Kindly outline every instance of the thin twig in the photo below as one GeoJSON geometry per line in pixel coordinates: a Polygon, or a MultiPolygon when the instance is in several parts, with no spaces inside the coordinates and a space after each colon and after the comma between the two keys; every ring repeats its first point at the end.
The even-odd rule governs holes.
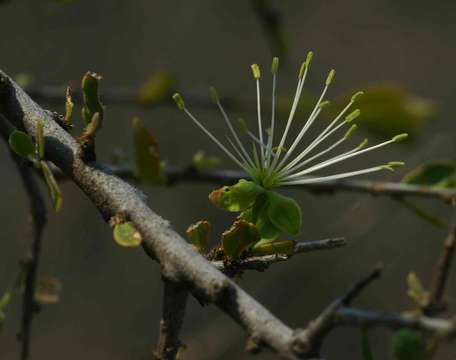
{"type": "Polygon", "coordinates": [[[379,327],[387,327],[394,330],[402,328],[406,328],[415,329],[437,335],[442,338],[450,340],[456,336],[456,319],[450,320],[436,318],[424,316],[418,313],[402,314],[391,314],[345,307],[338,310],[333,319],[334,326],[379,327]]]}
{"type": "Polygon", "coordinates": [[[175,360],[179,350],[183,345],[179,339],[179,335],[183,322],[188,294],[188,290],[183,284],[169,280],[163,277],[164,289],[162,315],[162,319],[160,322],[160,330],[159,339],[156,352],[154,354],[155,359],[160,360],[175,360]]]}
{"type": "Polygon", "coordinates": [[[456,224],[454,221],[451,226],[447,237],[444,243],[442,254],[438,262],[430,298],[429,305],[424,308],[423,310],[426,315],[434,315],[446,309],[445,304],[443,300],[443,296],[449,275],[451,266],[454,256],[456,241],[456,224]]]}
{"type": "Polygon", "coordinates": [[[350,305],[353,300],[372,282],[380,277],[382,269],[382,265],[379,265],[366,276],[358,281],[344,294],[331,303],[315,320],[311,321],[305,329],[299,329],[295,331],[295,338],[294,347],[310,356],[318,356],[320,351],[322,341],[333,326],[333,320],[336,313],[343,307],[350,305]]]}
{"type": "MultiPolygon", "coordinates": [[[[372,195],[382,195],[396,197],[402,197],[409,196],[438,199],[448,203],[456,202],[456,189],[451,189],[422,186],[408,184],[395,182],[387,182],[364,180],[338,180],[320,183],[296,185],[292,187],[307,190],[316,194],[331,194],[342,191],[351,192],[368,193],[372,195]]],[[[244,172],[232,170],[216,170],[201,172],[196,171],[193,167],[180,168],[178,167],[168,167],[166,171],[167,185],[171,186],[179,183],[194,182],[221,184],[232,184],[242,178],[247,179],[248,177],[244,172]]],[[[131,167],[103,164],[104,169],[126,180],[138,181],[133,169],[131,167]]]]}
{"type": "Polygon", "coordinates": [[[39,308],[35,298],[35,293],[38,269],[40,257],[43,230],[46,223],[46,209],[44,199],[32,169],[16,161],[17,166],[25,189],[29,199],[32,227],[32,240],[30,252],[23,261],[26,271],[25,282],[25,286],[23,294],[22,317],[22,324],[19,336],[22,346],[21,359],[25,360],[29,358],[30,353],[31,333],[31,329],[33,317],[39,308]]]}
{"type": "MultiPolygon", "coordinates": [[[[322,240],[298,242],[292,255],[281,254],[270,255],[249,257],[238,261],[235,265],[237,270],[251,270],[262,271],[266,270],[269,266],[271,264],[284,261],[289,260],[291,256],[298,254],[320,250],[325,250],[332,249],[346,245],[346,240],[343,238],[331,238],[322,240]]],[[[226,266],[223,261],[212,261],[212,263],[218,270],[224,270],[226,266]]]]}
{"type": "MultiPolygon", "coordinates": [[[[43,231],[47,221],[45,201],[33,170],[18,156],[11,152],[11,156],[16,166],[29,201],[31,221],[31,236],[30,247],[27,254],[21,262],[25,270],[25,280],[23,296],[22,313],[21,330],[18,337],[22,344],[21,355],[22,360],[28,359],[30,354],[31,334],[31,329],[33,318],[39,307],[35,299],[36,282],[41,250],[42,237],[43,231]]],[[[14,129],[14,128],[6,122],[2,115],[0,115],[0,133],[7,144],[9,135],[14,129]]]]}

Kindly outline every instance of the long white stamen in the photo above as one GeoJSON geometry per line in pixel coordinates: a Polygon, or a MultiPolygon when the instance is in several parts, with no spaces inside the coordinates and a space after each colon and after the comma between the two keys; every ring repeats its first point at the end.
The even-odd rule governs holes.
{"type": "Polygon", "coordinates": [[[346,121],[340,123],[322,137],[318,137],[307,147],[302,151],[300,155],[299,155],[282,169],[281,170],[281,174],[285,173],[289,173],[295,170],[299,162],[302,159],[311,151],[322,142],[347,123],[346,121]]]}
{"type": "Polygon", "coordinates": [[[338,174],[329,176],[319,177],[310,177],[303,179],[299,179],[291,181],[285,181],[280,183],[280,185],[297,185],[315,183],[335,180],[350,177],[378,171],[385,170],[388,166],[382,165],[383,166],[378,166],[361,170],[343,173],[338,174]]]}
{"type": "Polygon", "coordinates": [[[276,91],[276,75],[279,63],[279,58],[275,57],[272,63],[271,70],[273,77],[272,94],[272,98],[271,121],[271,130],[268,137],[268,141],[266,153],[266,168],[271,164],[272,148],[273,140],[274,136],[275,120],[275,113],[276,91]]]}
{"type": "Polygon", "coordinates": [[[222,115],[235,140],[244,156],[244,158],[248,161],[246,161],[249,165],[253,167],[254,166],[253,161],[246,150],[238,136],[232,124],[232,123],[224,109],[214,88],[211,88],[211,92],[213,97],[213,99],[218,107],[222,115]]]}
{"type": "Polygon", "coordinates": [[[239,161],[220,141],[195,118],[189,111],[185,106],[182,110],[186,113],[199,128],[216,144],[224,151],[226,155],[232,159],[236,164],[246,171],[247,171],[247,169],[244,164],[239,161]]]}
{"type": "Polygon", "coordinates": [[[251,173],[248,170],[251,170],[256,167],[252,164],[251,166],[250,164],[233,142],[227,135],[226,137],[227,141],[228,141],[239,157],[243,162],[248,173],[251,173]]]}
{"type": "Polygon", "coordinates": [[[326,81],[325,86],[317,102],[308,119],[300,132],[279,164],[278,169],[280,169],[292,153],[314,121],[320,112],[321,110],[320,105],[328,89],[334,75],[334,70],[331,70],[330,75],[328,75],[328,79],[326,81]]]}
{"type": "MultiPolygon", "coordinates": [[[[257,64],[252,64],[251,67],[253,75],[256,80],[257,103],[258,130],[259,138],[261,144],[264,144],[263,139],[263,131],[261,115],[261,103],[260,88],[260,84],[259,80],[261,75],[259,67],[257,64]]],[[[264,166],[264,161],[265,157],[264,150],[263,146],[260,146],[261,162],[264,166]]]]}
{"type": "Polygon", "coordinates": [[[321,169],[323,168],[348,159],[379,148],[387,145],[396,141],[392,139],[387,141],[370,147],[363,150],[360,150],[350,154],[342,156],[337,156],[322,163],[314,166],[302,171],[287,177],[289,179],[299,177],[321,169]]]}
{"type": "Polygon", "coordinates": [[[298,84],[291,110],[289,115],[285,129],[278,147],[278,150],[275,156],[270,168],[270,172],[273,172],[276,166],[283,148],[284,148],[284,144],[296,110],[301,94],[302,90],[308,71],[311,59],[312,59],[313,53],[309,51],[306,61],[302,65],[300,71],[298,84]]]}
{"type": "MultiPolygon", "coordinates": [[[[292,170],[294,171],[302,167],[318,158],[334,149],[335,148],[346,140],[346,137],[343,137],[332,145],[326,149],[318,153],[302,162],[297,166],[292,170]]],[[[357,147],[352,151],[357,151],[355,150],[359,148],[357,147]]],[[[286,175],[288,174],[285,174],[284,178],[286,178],[286,175]]]]}

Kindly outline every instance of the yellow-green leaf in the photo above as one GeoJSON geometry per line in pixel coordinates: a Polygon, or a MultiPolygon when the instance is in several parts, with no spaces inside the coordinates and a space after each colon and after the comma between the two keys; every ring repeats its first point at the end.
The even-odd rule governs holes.
{"type": "Polygon", "coordinates": [[[137,174],[141,181],[148,183],[160,183],[164,181],[160,158],[159,147],[158,143],[152,134],[144,125],[143,121],[138,118],[134,118],[132,122],[133,128],[133,141],[135,161],[137,174]]]}
{"type": "Polygon", "coordinates": [[[98,87],[99,89],[99,82],[102,78],[101,76],[95,73],[91,72],[87,72],[82,79],[81,87],[83,95],[83,103],[82,114],[84,121],[85,119],[86,125],[90,123],[95,113],[99,113],[100,121],[100,126],[101,128],[104,112],[104,108],[99,98],[98,87]]]}
{"type": "Polygon", "coordinates": [[[27,134],[21,131],[16,130],[11,133],[8,140],[10,147],[15,153],[22,157],[26,158],[33,157],[35,153],[35,146],[31,137],[27,134]]]}
{"type": "Polygon", "coordinates": [[[163,102],[173,92],[176,85],[176,79],[174,74],[167,70],[163,70],[156,73],[151,76],[144,84],[139,91],[139,98],[141,102],[146,105],[151,105],[163,102]]]}
{"type": "Polygon", "coordinates": [[[42,160],[38,163],[41,169],[47,185],[49,193],[53,202],[54,209],[56,212],[60,211],[62,205],[63,199],[60,189],[57,182],[54,177],[46,161],[42,160]]]}
{"type": "Polygon", "coordinates": [[[237,212],[245,210],[253,205],[258,195],[262,194],[265,190],[260,186],[251,181],[241,179],[237,184],[230,186],[226,186],[213,191],[209,196],[210,201],[223,209],[233,212],[237,212]]]}
{"type": "Polygon", "coordinates": [[[422,307],[428,305],[430,298],[430,293],[425,290],[420,280],[414,272],[408,273],[407,280],[408,289],[407,292],[408,296],[415,301],[418,305],[422,307]]]}
{"type": "Polygon", "coordinates": [[[252,256],[262,256],[280,254],[288,255],[292,255],[296,246],[296,242],[292,240],[274,241],[261,240],[257,243],[253,245],[249,252],[252,256]]]}
{"type": "Polygon", "coordinates": [[[268,210],[268,215],[273,225],[282,231],[296,236],[300,231],[302,219],[301,209],[295,200],[272,191],[267,193],[269,203],[268,210]]]}
{"type": "Polygon", "coordinates": [[[409,184],[428,186],[448,188],[456,187],[456,163],[453,161],[438,161],[421,165],[404,176],[402,182],[409,184]]]}
{"type": "MultiPolygon", "coordinates": [[[[391,84],[373,86],[365,89],[364,94],[356,100],[356,107],[361,110],[361,116],[356,120],[361,129],[365,129],[378,136],[383,137],[391,137],[400,133],[408,133],[413,136],[420,129],[423,124],[435,114],[436,110],[435,106],[430,100],[419,97],[409,93],[399,85],[391,84]]],[[[333,115],[339,112],[348,102],[353,94],[347,96],[343,96],[338,100],[333,108],[333,115]]]]}
{"type": "Polygon", "coordinates": [[[193,156],[192,163],[195,169],[196,169],[201,172],[211,170],[217,167],[220,163],[220,159],[216,157],[209,157],[203,152],[205,151],[199,151],[193,156]]]}
{"type": "Polygon", "coordinates": [[[137,230],[135,226],[132,222],[123,222],[125,223],[118,224],[114,226],[113,235],[115,242],[119,245],[125,247],[135,247],[139,246],[142,242],[142,236],[137,230]]]}
{"type": "Polygon", "coordinates": [[[239,258],[243,251],[253,244],[260,240],[260,236],[256,226],[244,220],[237,220],[232,226],[229,230],[225,231],[222,235],[222,241],[223,249],[226,255],[231,258],[235,259],[239,258]]]}
{"type": "Polygon", "coordinates": [[[198,251],[202,251],[206,248],[209,238],[209,233],[211,225],[207,220],[202,220],[188,227],[186,234],[189,239],[191,243],[198,251]]]}

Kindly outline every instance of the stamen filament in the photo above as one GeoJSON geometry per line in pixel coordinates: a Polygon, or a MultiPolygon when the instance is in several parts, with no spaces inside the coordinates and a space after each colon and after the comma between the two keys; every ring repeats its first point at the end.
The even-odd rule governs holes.
{"type": "Polygon", "coordinates": [[[283,185],[298,185],[316,183],[330,181],[350,177],[370,173],[379,171],[387,169],[384,165],[374,167],[355,171],[342,173],[334,175],[319,177],[310,177],[289,181],[284,181],[278,184],[283,185]]]}
{"type": "Polygon", "coordinates": [[[225,152],[225,154],[239,166],[246,171],[247,171],[247,169],[244,164],[239,161],[218,139],[208,130],[194,117],[186,107],[184,107],[183,110],[192,120],[209,138],[225,152]]]}
{"type": "Polygon", "coordinates": [[[344,156],[337,156],[322,163],[314,166],[302,171],[287,177],[289,179],[299,177],[306,174],[319,170],[323,168],[348,159],[362,154],[372,150],[374,150],[387,145],[391,143],[396,142],[392,139],[387,141],[362,150],[357,151],[353,153],[342,155],[344,156]]]}

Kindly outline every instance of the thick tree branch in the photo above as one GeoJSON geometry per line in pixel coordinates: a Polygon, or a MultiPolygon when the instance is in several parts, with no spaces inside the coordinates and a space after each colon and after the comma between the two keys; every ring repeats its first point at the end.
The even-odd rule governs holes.
{"type": "Polygon", "coordinates": [[[54,121],[50,113],[45,111],[34,102],[4,73],[0,71],[0,111],[16,128],[25,129],[30,135],[35,135],[36,123],[37,119],[42,119],[44,123],[44,133],[46,141],[46,158],[57,166],[79,186],[93,202],[107,222],[113,216],[120,214],[134,223],[144,240],[143,246],[160,262],[164,276],[169,279],[184,282],[192,292],[202,299],[214,303],[243,327],[249,334],[257,339],[259,345],[267,347],[280,354],[284,358],[293,359],[301,355],[294,352],[291,347],[293,331],[279,320],[232,281],[215,268],[205,259],[191,248],[182,237],[173,230],[167,221],[163,219],[147,206],[145,196],[136,189],[116,176],[108,173],[97,163],[85,164],[78,156],[78,145],[74,139],[54,121]]]}

